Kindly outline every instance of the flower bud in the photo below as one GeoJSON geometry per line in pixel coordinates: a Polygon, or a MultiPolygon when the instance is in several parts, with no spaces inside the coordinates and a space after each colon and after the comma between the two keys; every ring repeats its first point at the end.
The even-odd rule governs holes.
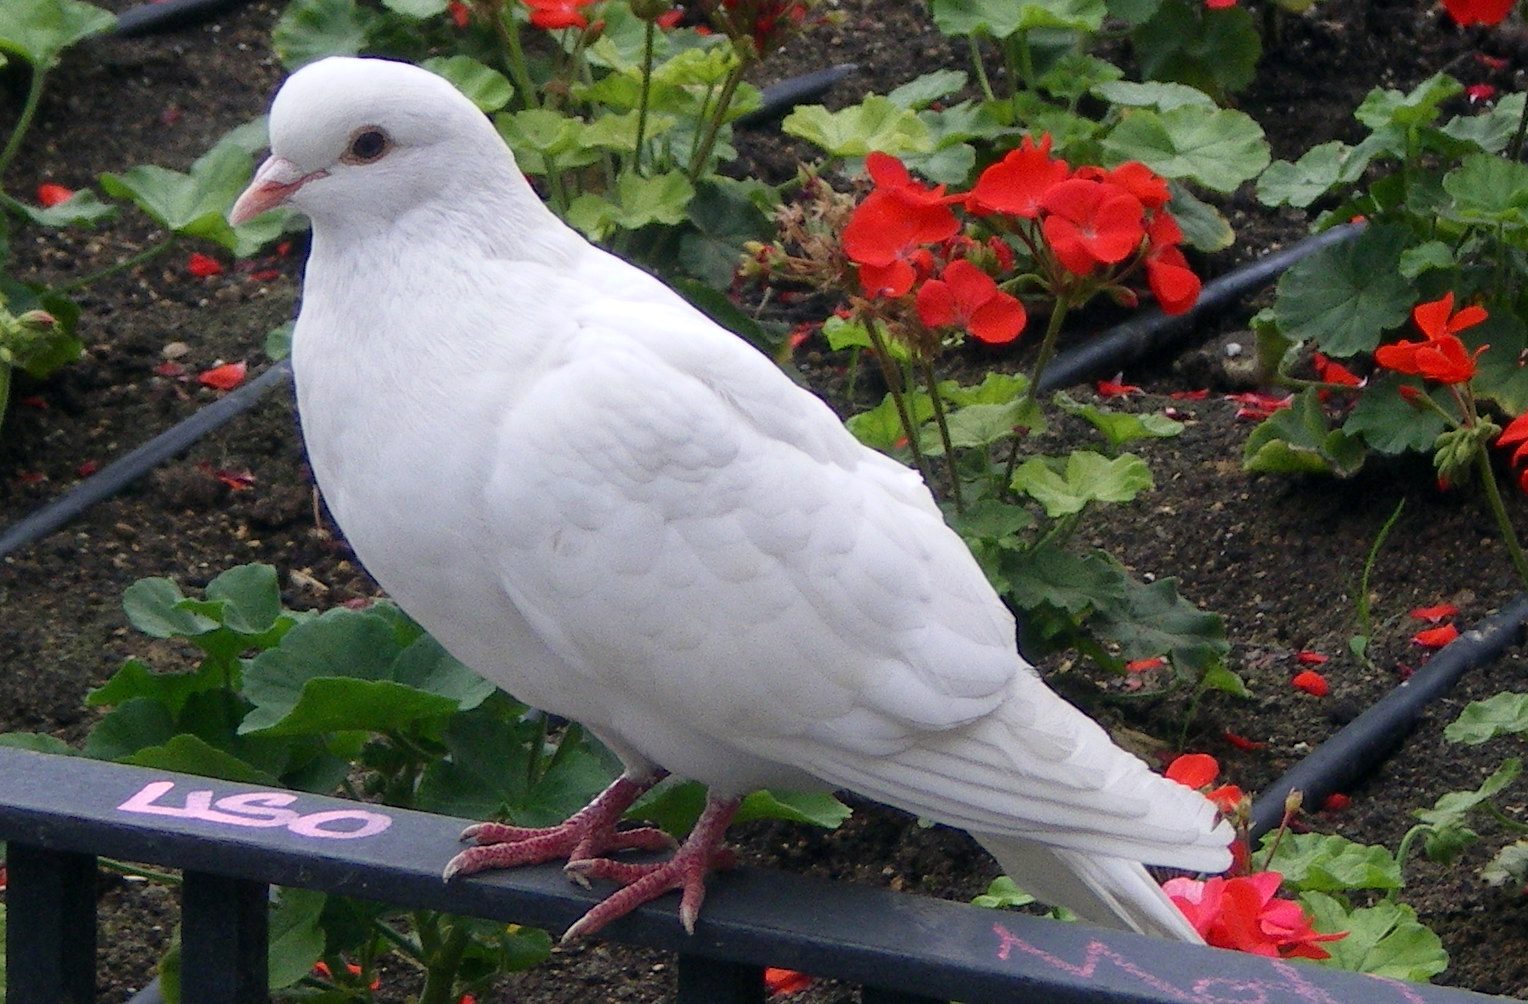
{"type": "Polygon", "coordinates": [[[1292,817],[1299,812],[1303,803],[1303,793],[1298,790],[1292,790],[1286,796],[1284,804],[1284,813],[1286,817],[1292,817]]]}
{"type": "Polygon", "coordinates": [[[669,11],[672,7],[670,0],[630,0],[630,6],[633,13],[643,21],[654,21],[669,11]]]}
{"type": "Polygon", "coordinates": [[[45,333],[52,330],[57,323],[56,318],[49,312],[39,309],[34,309],[25,312],[16,318],[17,324],[24,330],[37,333],[45,333]]]}

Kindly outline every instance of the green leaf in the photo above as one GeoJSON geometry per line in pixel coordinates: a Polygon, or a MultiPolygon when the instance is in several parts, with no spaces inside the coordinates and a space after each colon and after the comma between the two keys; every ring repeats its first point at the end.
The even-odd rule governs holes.
{"type": "Polygon", "coordinates": [[[1052,28],[1094,33],[1100,30],[1108,8],[1103,0],[932,0],[930,7],[936,27],[945,35],[982,35],[1003,39],[1020,32],[1041,28],[1052,28]]]}
{"type": "Polygon", "coordinates": [[[1251,83],[1261,51],[1260,37],[1252,13],[1241,7],[1206,9],[1200,3],[1183,0],[1164,0],[1153,17],[1131,33],[1132,47],[1146,78],[1184,82],[1208,93],[1222,95],[1242,89],[1251,83]]]}
{"type": "Polygon", "coordinates": [[[220,603],[222,608],[221,622],[231,630],[247,635],[263,635],[276,627],[283,614],[277,570],[269,564],[247,564],[225,570],[208,583],[204,594],[207,600],[220,603]]]}
{"type": "Polygon", "coordinates": [[[110,30],[116,22],[115,15],[99,7],[76,0],[20,0],[0,5],[0,53],[8,53],[28,62],[39,72],[46,72],[56,65],[59,55],[66,49],[85,38],[110,30]]]}
{"type": "Polygon", "coordinates": [[[474,672],[450,654],[432,637],[423,634],[402,651],[388,671],[395,681],[425,692],[449,699],[455,703],[458,710],[467,711],[479,706],[497,690],[496,686],[474,672]]]}
{"type": "Polygon", "coordinates": [[[101,174],[101,185],[112,197],[129,199],[162,226],[181,235],[208,239],[242,257],[253,253],[274,235],[272,217],[233,229],[225,215],[249,181],[253,168],[251,156],[234,143],[222,143],[208,151],[192,165],[188,174],[153,165],[138,165],[120,174],[101,174]]]}
{"type": "Polygon", "coordinates": [[[191,638],[217,629],[220,625],[216,620],[185,608],[181,605],[186,598],[176,583],[167,578],[154,577],[137,580],[124,591],[123,608],[130,623],[141,632],[156,638],[184,637],[191,638]]]}
{"type": "Polygon", "coordinates": [[[1444,730],[1444,737],[1452,742],[1477,745],[1502,735],[1511,735],[1528,732],[1528,693],[1502,692],[1484,700],[1471,702],[1444,730]]]}
{"type": "Polygon", "coordinates": [[[1504,97],[1487,111],[1456,116],[1441,127],[1440,131],[1451,138],[1475,145],[1486,153],[1499,153],[1506,149],[1523,115],[1525,96],[1521,91],[1504,97]]]}
{"type": "Polygon", "coordinates": [[[268,358],[275,362],[289,357],[291,352],[292,336],[295,326],[295,322],[287,321],[273,328],[266,334],[263,345],[263,349],[268,358]]]}
{"type": "Polygon", "coordinates": [[[1435,409],[1416,407],[1400,395],[1400,387],[1409,385],[1420,393],[1426,391],[1414,381],[1402,379],[1392,374],[1377,373],[1372,375],[1352,411],[1342,426],[1343,433],[1361,438],[1372,449],[1388,455],[1394,455],[1409,451],[1430,452],[1439,434],[1445,429],[1446,421],[1435,409]]]}
{"type": "Polygon", "coordinates": [[[1391,852],[1383,846],[1360,844],[1338,835],[1284,833],[1281,839],[1271,833],[1263,837],[1259,852],[1265,854],[1272,844],[1278,844],[1273,857],[1264,867],[1282,874],[1285,885],[1296,891],[1341,892],[1359,889],[1399,889],[1404,884],[1400,867],[1391,852]]]}
{"type": "Polygon", "coordinates": [[[1330,428],[1315,388],[1308,388],[1297,396],[1292,406],[1279,410],[1253,430],[1244,447],[1243,466],[1247,471],[1286,474],[1331,474],[1341,477],[1351,476],[1362,467],[1366,455],[1362,442],[1342,430],[1330,428]]]}
{"type": "MultiPolygon", "coordinates": [[[[900,419],[894,397],[889,392],[875,408],[850,417],[845,424],[852,434],[864,444],[887,453],[896,453],[907,438],[907,432],[900,419]]],[[[926,393],[916,392],[903,394],[903,401],[908,410],[910,419],[916,428],[933,418],[933,403],[926,393]]]]}
{"type": "MultiPolygon", "coordinates": [[[[241,735],[256,733],[267,736],[310,736],[343,731],[382,732],[409,729],[424,720],[443,718],[457,711],[455,701],[386,680],[331,678],[311,678],[304,682],[296,700],[289,705],[274,703],[260,704],[246,716],[239,729],[241,735]]],[[[255,691],[249,691],[250,699],[256,699],[255,691]]]]}
{"type": "Polygon", "coordinates": [[[968,503],[963,511],[947,511],[948,522],[960,535],[968,540],[983,540],[1003,542],[1016,542],[1016,534],[1034,524],[1034,518],[1022,506],[990,498],[982,498],[968,503]]]}
{"type": "Polygon", "coordinates": [[[187,700],[192,694],[221,687],[223,682],[222,669],[210,660],[193,672],[171,673],[155,672],[145,663],[131,657],[104,685],[88,692],[85,701],[87,706],[117,706],[136,698],[148,698],[166,707],[172,715],[178,715],[187,700]]]}
{"type": "Polygon", "coordinates": [[[1131,453],[1109,458],[1092,451],[1073,451],[1066,459],[1064,467],[1058,471],[1046,458],[1032,457],[1015,470],[1011,485],[1014,489],[1029,495],[1041,503],[1049,517],[1054,518],[1082,511],[1089,503],[1097,501],[1122,503],[1133,500],[1140,492],[1154,487],[1152,477],[1146,462],[1131,453]]]}
{"type": "Polygon", "coordinates": [[[774,235],[774,224],[758,204],[756,187],[719,177],[700,183],[688,207],[688,215],[696,230],[682,235],[679,248],[679,263],[688,274],[710,284],[716,290],[728,288],[742,256],[745,243],[751,240],[768,240],[774,235]]]}
{"type": "Polygon", "coordinates": [[[168,742],[177,732],[169,711],[165,706],[150,698],[134,698],[120,705],[98,722],[85,741],[82,751],[89,757],[106,760],[119,760],[145,748],[168,742]]]}
{"type": "Polygon", "coordinates": [[[913,110],[895,104],[884,96],[872,95],[859,104],[832,113],[820,105],[797,106],[783,121],[780,128],[787,134],[807,140],[834,157],[862,157],[877,150],[894,155],[932,152],[934,145],[928,127],[913,110]]]}
{"type": "MultiPolygon", "coordinates": [[[[947,416],[947,424],[952,446],[957,449],[987,446],[1013,437],[1018,429],[1034,429],[1043,425],[1042,411],[1036,401],[1019,398],[1000,403],[974,403],[958,408],[947,416]]],[[[944,448],[937,427],[926,426],[920,441],[926,454],[943,456],[944,448]]]]}
{"type": "Polygon", "coordinates": [[[1337,185],[1342,177],[1342,171],[1350,149],[1346,144],[1335,140],[1317,145],[1304,152],[1299,159],[1293,162],[1279,160],[1270,164],[1258,178],[1256,189],[1258,199],[1266,206],[1274,207],[1288,205],[1297,208],[1306,208],[1337,185]]]}
{"type": "Polygon", "coordinates": [[[1443,190],[1454,199],[1447,215],[1462,222],[1487,224],[1504,223],[1520,225],[1528,223],[1528,165],[1511,161],[1501,156],[1480,153],[1468,156],[1442,179],[1443,190]]]}
{"type": "MultiPolygon", "coordinates": [[[[447,10],[448,0],[382,0],[383,6],[396,13],[414,20],[423,20],[441,15],[447,10]]],[[[449,57],[453,59],[469,57],[449,57]]]]}
{"type": "MultiPolygon", "coordinates": [[[[12,748],[53,755],[79,755],[77,751],[62,740],[50,735],[39,733],[9,732],[0,734],[0,747],[12,748]]],[[[4,968],[0,967],[0,973],[4,968]]]]}
{"type": "Polygon", "coordinates": [[[1420,83],[1409,92],[1376,88],[1369,93],[1354,113],[1359,122],[1376,131],[1392,126],[1404,129],[1434,121],[1441,103],[1463,92],[1463,86],[1451,76],[1441,72],[1420,83]]]}
{"type": "Polygon", "coordinates": [[[605,239],[616,229],[636,230],[651,224],[677,224],[686,220],[686,210],[696,190],[682,172],[674,171],[647,177],[628,172],[622,174],[617,180],[615,188],[606,197],[587,192],[574,199],[568,210],[568,222],[596,241],[605,239]]]}
{"type": "Polygon", "coordinates": [[[1528,840],[1521,840],[1501,848],[1481,870],[1481,877],[1491,885],[1498,886],[1509,883],[1520,884],[1528,880],[1528,840]]]}
{"type": "Polygon", "coordinates": [[[1347,932],[1347,938],[1321,943],[1330,956],[1316,964],[1393,979],[1425,982],[1447,969],[1448,957],[1438,936],[1418,921],[1415,912],[1410,906],[1383,900],[1370,907],[1348,910],[1338,899],[1312,890],[1300,895],[1300,902],[1311,915],[1315,929],[1325,933],[1347,932]]]}
{"type": "Polygon", "coordinates": [[[328,897],[321,892],[290,888],[280,888],[269,913],[268,928],[268,985],[273,991],[290,987],[309,974],[314,964],[323,954],[325,947],[325,932],[320,920],[328,897]]]}
{"type": "Polygon", "coordinates": [[[1103,603],[1089,626],[1097,637],[1116,643],[1124,660],[1147,658],[1166,653],[1180,673],[1198,677],[1223,662],[1230,649],[1222,619],[1216,614],[1202,610],[1178,593],[1176,579],[1168,576],[1145,584],[1122,573],[1123,595],[1121,601],[1103,603]]]}
{"type": "Polygon", "coordinates": [[[1426,272],[1434,270],[1452,270],[1458,266],[1453,249],[1449,244],[1438,240],[1431,240],[1407,249],[1401,256],[1399,263],[1400,274],[1409,280],[1414,280],[1426,272]]]}
{"type": "Polygon", "coordinates": [[[1224,250],[1232,245],[1235,239],[1234,231],[1225,217],[1217,208],[1200,199],[1183,183],[1169,180],[1169,188],[1172,193],[1168,208],[1172,216],[1183,232],[1185,244],[1208,254],[1224,250]]]}
{"type": "Polygon", "coordinates": [[[1417,298],[1414,289],[1399,273],[1399,259],[1411,241],[1410,232],[1402,226],[1374,224],[1353,239],[1325,247],[1289,268],[1279,280],[1273,312],[1280,327],[1292,340],[1312,342],[1326,354],[1344,358],[1363,352],[1372,352],[1386,331],[1405,322],[1417,298]]]}
{"type": "Polygon", "coordinates": [[[1487,321],[1460,333],[1460,337],[1471,351],[1485,345],[1490,346],[1479,358],[1475,375],[1469,386],[1477,397],[1491,400],[1509,415],[1519,415],[1528,410],[1528,368],[1522,364],[1523,354],[1528,347],[1528,332],[1522,320],[1511,308],[1504,305],[1492,304],[1487,321]]]}
{"type": "Polygon", "coordinates": [[[1183,106],[1160,112],[1147,109],[1127,109],[1117,126],[1104,137],[1103,150],[1112,163],[1138,159],[1164,178],[1192,181],[1219,192],[1228,193],[1263,170],[1270,161],[1269,146],[1259,125],[1245,113],[1224,108],[1210,113],[1196,106],[1183,106]]]}
{"type": "Polygon", "coordinates": [[[1138,439],[1175,437],[1183,431],[1183,424],[1158,413],[1135,414],[1104,409],[1092,404],[1080,403],[1063,392],[1057,392],[1053,399],[1055,404],[1067,413],[1083,419],[1093,426],[1104,436],[1111,448],[1116,449],[1138,439]]]}
{"type": "Polygon", "coordinates": [[[80,189],[65,201],[50,207],[35,207],[19,201],[10,201],[6,203],[19,211],[27,219],[38,226],[61,227],[75,225],[91,225],[116,215],[117,208],[100,200],[92,189],[80,189]]]}
{"type": "Polygon", "coordinates": [[[1204,672],[1199,681],[1199,686],[1204,690],[1212,690],[1230,694],[1242,698],[1249,698],[1253,695],[1240,675],[1226,667],[1223,663],[1215,662],[1204,672]]]}
{"type": "Polygon", "coordinates": [[[1040,544],[1029,550],[1013,553],[1003,565],[1005,580],[1004,590],[1020,608],[1028,610],[1047,605],[1075,615],[1122,602],[1125,595],[1125,581],[1117,568],[1100,552],[1079,556],[1050,544],[1040,544]]]}
{"type": "Polygon", "coordinates": [[[355,0],[293,0],[272,29],[271,45],[286,68],[292,70],[323,57],[334,55],[357,55],[366,47],[369,33],[377,24],[379,16],[375,11],[359,7],[355,0]]]}
{"type": "Polygon", "coordinates": [[[1123,107],[1144,107],[1164,111],[1185,106],[1196,106],[1211,112],[1217,108],[1214,98],[1197,88],[1184,84],[1159,81],[1137,82],[1125,80],[1117,80],[1094,85],[1091,90],[1094,95],[1112,104],[1123,107]]]}
{"type": "MultiPolygon", "coordinates": [[[[421,65],[445,78],[474,103],[482,112],[491,113],[507,106],[515,91],[508,78],[496,70],[469,56],[459,55],[427,59],[421,65]]],[[[438,2],[441,10],[445,9],[445,0],[425,0],[425,5],[434,6],[438,2]]],[[[392,0],[391,7],[400,0],[392,0]]]]}
{"type": "Polygon", "coordinates": [[[238,757],[211,745],[196,735],[182,733],[173,736],[163,743],[143,747],[128,755],[118,757],[118,762],[162,770],[174,771],[244,783],[276,786],[279,782],[276,776],[253,766],[238,757]]]}
{"type": "Polygon", "coordinates": [[[964,70],[943,69],[921,75],[891,91],[885,98],[898,107],[919,110],[940,99],[960,91],[966,86],[969,76],[964,70]]]}
{"type": "MultiPolygon", "coordinates": [[[[776,819],[837,829],[853,812],[829,792],[777,792],[762,790],[752,793],[743,799],[734,820],[738,822],[763,819],[776,819]]],[[[706,803],[706,793],[703,786],[695,782],[670,782],[662,784],[641,798],[626,814],[626,818],[648,822],[680,838],[693,827],[706,803]]]]}
{"type": "Polygon", "coordinates": [[[973,898],[971,902],[973,906],[995,909],[1011,908],[1023,906],[1036,902],[1035,897],[1022,890],[1006,875],[999,875],[990,883],[986,893],[973,898]]]}

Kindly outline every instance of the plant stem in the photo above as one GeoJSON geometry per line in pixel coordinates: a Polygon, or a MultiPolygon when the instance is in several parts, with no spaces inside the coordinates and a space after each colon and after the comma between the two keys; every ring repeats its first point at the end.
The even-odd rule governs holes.
{"type": "Polygon", "coordinates": [[[458,917],[450,921],[448,934],[437,952],[432,953],[428,961],[425,985],[419,997],[419,1004],[450,1004],[454,986],[463,956],[470,941],[470,932],[466,922],[458,917]]]}
{"type": "Polygon", "coordinates": [[[927,481],[928,471],[919,442],[918,430],[914,424],[902,392],[902,380],[891,359],[875,319],[868,318],[866,327],[903,428],[919,474],[927,481]]]}
{"type": "Polygon", "coordinates": [[[180,876],[165,872],[145,868],[110,858],[103,858],[98,859],[102,866],[125,876],[136,877],[160,884],[177,887],[183,883],[180,876]]]}
{"type": "Polygon", "coordinates": [[[647,20],[645,30],[641,86],[635,141],[632,162],[632,172],[640,176],[642,154],[649,108],[651,81],[653,69],[656,25],[654,20],[647,20]]]}
{"type": "Polygon", "coordinates": [[[1528,586],[1528,558],[1524,554],[1521,544],[1507,512],[1496,482],[1487,451],[1482,447],[1476,451],[1477,465],[1482,481],[1488,504],[1496,520],[1515,570],[1524,584],[1528,586]]]}
{"type": "Polygon", "coordinates": [[[522,106],[528,110],[540,106],[534,82],[529,72],[519,35],[519,28],[506,6],[494,21],[497,33],[505,47],[507,59],[507,65],[521,99],[522,106]]]}
{"type": "MultiPolygon", "coordinates": [[[[1045,369],[1055,352],[1058,336],[1071,303],[1063,295],[1055,301],[1030,379],[1021,402],[1019,414],[1024,414],[1035,401],[1039,385],[1045,369]]],[[[1015,437],[1005,464],[1003,479],[1000,491],[1007,492],[1015,469],[1022,441],[1022,437],[1015,437]]]]}
{"type": "Polygon", "coordinates": [[[1365,638],[1373,638],[1372,621],[1369,600],[1369,586],[1371,575],[1379,553],[1385,541],[1400,517],[1406,500],[1402,498],[1379,531],[1369,551],[1362,571],[1356,605],[1360,631],[1365,638]]]}
{"type": "Polygon", "coordinates": [[[32,123],[40,103],[46,74],[43,70],[33,67],[28,90],[22,109],[4,149],[0,151],[0,181],[2,181],[6,170],[15,156],[19,152],[22,142],[32,123]]]}
{"type": "Polygon", "coordinates": [[[979,85],[986,100],[990,102],[996,102],[997,98],[987,73],[977,34],[973,32],[968,38],[971,60],[979,85]]]}
{"type": "MultiPolygon", "coordinates": [[[[1430,830],[1431,826],[1427,824],[1417,824],[1410,828],[1404,835],[1397,848],[1395,859],[1402,874],[1402,883],[1404,886],[1404,873],[1405,863],[1416,838],[1430,830]]],[[[1394,902],[1397,897],[1398,889],[1392,888],[1386,894],[1387,900],[1394,902]]]]}
{"type": "Polygon", "coordinates": [[[421,965],[425,965],[424,951],[419,942],[379,919],[372,919],[372,928],[405,956],[421,965]]]}
{"type": "Polygon", "coordinates": [[[930,396],[951,482],[952,497],[957,513],[965,512],[960,483],[960,478],[945,412],[939,392],[932,364],[929,360],[923,359],[921,367],[930,396]]]}
{"type": "Polygon", "coordinates": [[[173,236],[163,241],[142,250],[109,266],[54,287],[49,291],[55,294],[66,295],[102,280],[144,264],[158,257],[177,244],[177,239],[173,236]]]}
{"type": "Polygon", "coordinates": [[[700,141],[693,154],[687,175],[691,182],[696,181],[716,144],[719,133],[738,87],[742,82],[748,61],[740,56],[736,65],[730,70],[707,120],[700,141]]]}

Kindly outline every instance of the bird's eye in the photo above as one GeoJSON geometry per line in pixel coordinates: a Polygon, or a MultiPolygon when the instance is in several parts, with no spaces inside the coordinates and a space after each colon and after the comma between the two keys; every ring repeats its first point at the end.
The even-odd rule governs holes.
{"type": "Polygon", "coordinates": [[[364,128],[353,137],[345,159],[353,163],[363,164],[377,161],[389,148],[389,140],[384,132],[376,128],[364,128]]]}

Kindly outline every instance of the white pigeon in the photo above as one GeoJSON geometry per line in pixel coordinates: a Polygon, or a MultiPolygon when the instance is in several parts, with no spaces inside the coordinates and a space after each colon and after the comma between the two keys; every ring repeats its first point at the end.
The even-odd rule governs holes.
{"type": "Polygon", "coordinates": [[[370,59],[328,58],[295,72],[276,95],[270,117],[271,153],[229,215],[235,224],[282,204],[312,219],[312,248],[292,351],[303,432],[317,482],[354,551],[385,590],[461,661],[531,706],[581,722],[622,759],[624,776],[563,826],[534,830],[484,823],[463,835],[477,843],[449,863],[446,876],[564,857],[573,876],[612,879],[623,886],[567,932],[580,936],[669,890],[682,889],[681,920],[692,930],[708,871],[726,861],[720,842],[740,798],[755,789],[847,790],[971,832],[1022,888],[1097,923],[1191,941],[1200,940],[1142,864],[1215,872],[1229,867],[1231,830],[1201,794],[1159,776],[1046,686],[1015,648],[1015,623],[915,472],[858,443],[825,404],[653,277],[587,242],[543,207],[490,122],[445,80],[416,66],[370,59]],[[623,810],[667,772],[706,784],[710,797],[700,823],[669,860],[639,865],[600,856],[615,850],[666,846],[655,830],[617,830],[623,810]]]}

